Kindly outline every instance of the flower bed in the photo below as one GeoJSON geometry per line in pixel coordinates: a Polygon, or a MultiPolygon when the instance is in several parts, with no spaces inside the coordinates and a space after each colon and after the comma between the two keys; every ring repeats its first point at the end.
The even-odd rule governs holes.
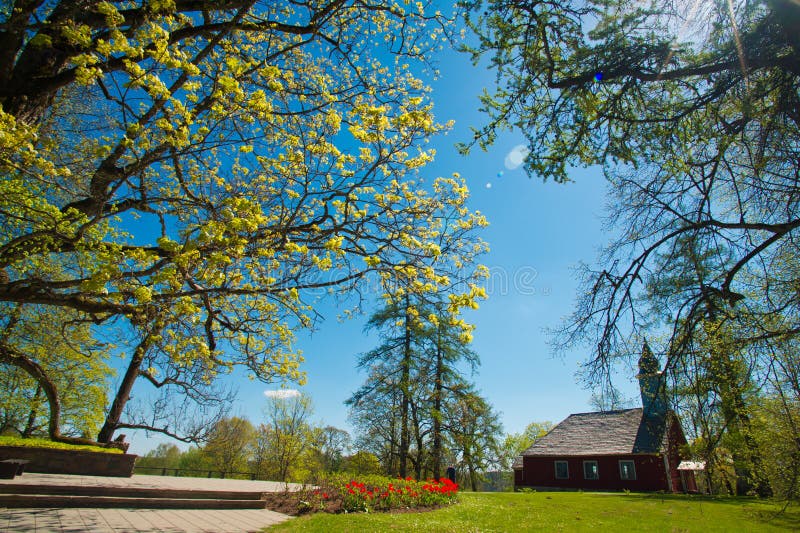
{"type": "Polygon", "coordinates": [[[358,479],[340,475],[334,475],[316,484],[314,489],[276,495],[272,499],[268,499],[268,506],[275,510],[295,515],[313,512],[326,512],[333,513],[346,512],[401,511],[427,510],[455,503],[459,486],[448,479],[420,481],[416,481],[411,478],[401,479],[394,479],[378,476],[363,476],[358,479]]]}
{"type": "Polygon", "coordinates": [[[386,510],[425,507],[437,507],[454,502],[457,492],[457,485],[448,479],[443,478],[439,481],[431,480],[424,482],[418,482],[409,477],[405,479],[391,480],[380,480],[370,479],[366,481],[351,480],[342,487],[343,509],[350,512],[359,511],[386,510]]]}

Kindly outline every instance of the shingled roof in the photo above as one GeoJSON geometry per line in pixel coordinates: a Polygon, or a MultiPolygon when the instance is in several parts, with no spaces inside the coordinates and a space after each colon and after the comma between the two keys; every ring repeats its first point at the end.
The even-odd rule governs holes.
{"type": "Polygon", "coordinates": [[[522,456],[581,456],[616,455],[638,453],[660,453],[666,448],[666,419],[662,417],[655,419],[644,418],[642,408],[623,410],[572,414],[526,450],[514,463],[514,468],[522,468],[522,456]]]}

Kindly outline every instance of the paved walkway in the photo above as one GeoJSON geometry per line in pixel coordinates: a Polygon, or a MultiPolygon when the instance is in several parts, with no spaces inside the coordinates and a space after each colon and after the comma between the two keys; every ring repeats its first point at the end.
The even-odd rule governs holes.
{"type": "MultiPolygon", "coordinates": [[[[255,532],[267,526],[291,519],[287,515],[267,510],[177,510],[155,509],[42,509],[38,508],[22,509],[0,508],[0,531],[34,533],[67,532],[116,533],[127,532],[148,533],[152,532],[191,533],[209,532],[218,533],[234,533],[255,532]]],[[[135,475],[130,478],[118,478],[27,473],[12,480],[0,480],[1,483],[47,484],[51,485],[180,489],[222,490],[227,491],[259,491],[270,492],[295,489],[300,486],[278,482],[135,475]]]]}
{"type": "Polygon", "coordinates": [[[181,477],[145,475],[134,475],[130,478],[118,477],[90,476],[27,473],[12,480],[0,480],[0,483],[15,484],[81,486],[171,489],[236,491],[253,492],[279,492],[287,489],[294,490],[302,486],[298,484],[267,481],[257,481],[230,479],[181,477]]]}
{"type": "Polygon", "coordinates": [[[158,532],[181,533],[233,533],[256,532],[267,526],[285,521],[291,517],[268,510],[166,510],[144,509],[10,509],[0,508],[0,531],[6,532],[45,533],[85,533],[158,532]]]}

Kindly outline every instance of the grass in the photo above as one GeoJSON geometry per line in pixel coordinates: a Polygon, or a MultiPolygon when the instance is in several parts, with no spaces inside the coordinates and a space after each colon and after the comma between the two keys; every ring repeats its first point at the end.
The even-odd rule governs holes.
{"type": "Polygon", "coordinates": [[[0,446],[9,446],[32,447],[67,450],[95,452],[102,453],[123,453],[122,450],[115,448],[107,448],[96,446],[82,445],[78,445],[56,442],[41,438],[25,438],[9,436],[0,436],[0,446]]]}
{"type": "Polygon", "coordinates": [[[532,493],[461,493],[457,504],[433,511],[414,513],[378,513],[336,514],[320,513],[296,518],[264,530],[269,532],[290,531],[328,532],[333,531],[364,532],[378,531],[495,532],[520,531],[588,531],[718,532],[741,531],[762,532],[800,530],[800,507],[789,507],[782,512],[783,506],[774,502],[743,498],[717,498],[697,496],[644,494],[556,492],[532,493]]]}

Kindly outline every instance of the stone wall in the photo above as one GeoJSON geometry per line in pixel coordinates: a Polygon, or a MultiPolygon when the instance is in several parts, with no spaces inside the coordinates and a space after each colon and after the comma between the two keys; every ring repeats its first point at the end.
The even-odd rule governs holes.
{"type": "Polygon", "coordinates": [[[30,461],[25,468],[25,472],[61,474],[130,477],[133,472],[134,463],[137,456],[132,454],[105,453],[43,448],[0,446],[0,460],[11,459],[22,459],[30,461]]]}

